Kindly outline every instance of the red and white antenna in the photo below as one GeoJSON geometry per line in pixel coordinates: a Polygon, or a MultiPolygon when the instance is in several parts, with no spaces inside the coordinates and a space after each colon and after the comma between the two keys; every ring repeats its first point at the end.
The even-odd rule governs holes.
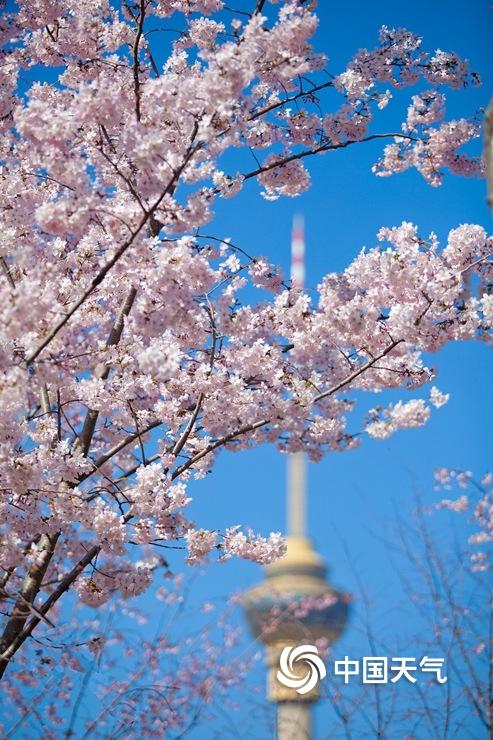
{"type": "Polygon", "coordinates": [[[305,281],[305,248],[304,225],[304,219],[302,215],[296,214],[293,220],[291,250],[291,279],[293,287],[303,290],[305,281]]]}

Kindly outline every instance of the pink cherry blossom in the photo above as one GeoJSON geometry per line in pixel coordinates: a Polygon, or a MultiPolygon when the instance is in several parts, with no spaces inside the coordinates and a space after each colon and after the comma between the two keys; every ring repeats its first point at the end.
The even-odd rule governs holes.
{"type": "Polygon", "coordinates": [[[430,402],[435,408],[439,408],[447,403],[449,399],[450,395],[442,393],[439,389],[433,386],[430,392],[430,402]]]}
{"type": "MultiPolygon", "coordinates": [[[[296,196],[309,189],[311,157],[376,139],[384,142],[383,156],[375,171],[386,176],[415,166],[432,185],[439,184],[447,170],[460,176],[482,175],[478,154],[463,154],[461,147],[478,137],[479,125],[469,117],[447,121],[443,85],[455,88],[478,82],[465,61],[448,51],[426,52],[419,37],[406,30],[382,28],[376,48],[360,50],[343,70],[328,71],[326,57],[312,47],[318,20],[309,3],[283,2],[235,20],[221,0],[152,0],[138,4],[64,0],[21,0],[3,14],[0,38],[2,49],[0,123],[2,229],[0,236],[0,295],[5,316],[0,331],[1,582],[6,604],[0,661],[2,674],[35,629],[52,615],[67,592],[92,608],[137,595],[150,588],[164,564],[163,546],[180,547],[191,564],[213,555],[268,562],[285,552],[280,534],[257,535],[234,528],[211,532],[187,514],[192,493],[222,450],[236,451],[269,442],[285,453],[302,449],[315,461],[328,452],[351,450],[367,435],[379,438],[426,423],[432,408],[423,398],[406,397],[435,377],[425,358],[453,340],[488,340],[492,328],[490,296],[492,241],[481,227],[467,224],[451,231],[442,249],[435,233],[425,238],[410,222],[379,231],[378,243],[324,278],[310,295],[285,282],[278,267],[205,228],[219,199],[234,198],[252,180],[267,199],[296,196]],[[428,91],[412,98],[406,121],[392,132],[379,127],[379,110],[404,88],[425,80],[428,91]],[[404,396],[362,418],[356,401],[363,395],[390,389],[404,396]],[[244,300],[254,285],[258,302],[244,300]]],[[[430,405],[441,406],[445,396],[432,391],[430,405]]],[[[208,699],[212,689],[204,678],[202,693],[208,699]]]]}

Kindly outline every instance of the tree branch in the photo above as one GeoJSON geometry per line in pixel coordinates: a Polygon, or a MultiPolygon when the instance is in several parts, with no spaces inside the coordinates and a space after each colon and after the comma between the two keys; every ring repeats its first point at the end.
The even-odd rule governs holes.
{"type": "MultiPolygon", "coordinates": [[[[119,343],[124,326],[124,318],[129,315],[131,309],[136,295],[136,289],[132,287],[126,297],[111,330],[106,343],[107,348],[114,346],[119,343]]],[[[74,446],[75,451],[81,452],[84,456],[88,453],[92,439],[99,414],[98,410],[89,409],[85,418],[82,430],[74,446]]],[[[94,373],[94,377],[104,380],[108,377],[111,365],[107,364],[102,366],[98,366],[94,373]]]]}
{"type": "Polygon", "coordinates": [[[11,288],[14,289],[16,288],[15,282],[12,276],[11,271],[4,257],[5,256],[0,256],[0,266],[11,288]]]}
{"type": "Polygon", "coordinates": [[[87,553],[62,579],[57,587],[46,600],[42,606],[37,609],[38,614],[34,615],[26,627],[22,629],[26,621],[28,612],[24,618],[21,628],[22,631],[18,630],[9,641],[3,639],[0,644],[2,652],[0,655],[0,678],[2,677],[7,667],[10,660],[38,624],[63,594],[67,591],[78,576],[100,551],[100,546],[93,546],[87,553]]]}
{"type": "Polygon", "coordinates": [[[319,394],[314,398],[312,399],[312,403],[316,403],[340,390],[351,382],[360,375],[369,369],[378,361],[391,352],[396,346],[405,340],[399,339],[401,340],[395,340],[380,353],[372,358],[366,363],[361,366],[342,381],[336,384],[329,389],[319,394]]]}
{"type": "Polygon", "coordinates": [[[484,127],[484,156],[486,168],[487,188],[487,201],[491,209],[493,210],[493,99],[492,99],[486,111],[484,127]]]}
{"type": "Polygon", "coordinates": [[[173,192],[183,171],[198,147],[192,146],[198,130],[198,124],[195,122],[190,145],[181,165],[174,173],[167,186],[152,206],[144,215],[128,239],[116,251],[112,258],[105,264],[91,281],[89,286],[76,301],[67,313],[56,324],[30,355],[26,356],[26,362],[29,366],[58,334],[61,330],[101,283],[112,268],[122,257],[152,217],[159,206],[167,195],[173,192]]]}
{"type": "Polygon", "coordinates": [[[362,143],[384,138],[398,138],[416,141],[416,138],[411,136],[400,133],[381,133],[379,134],[373,134],[363,138],[355,140],[350,140],[336,144],[332,144],[327,142],[318,146],[313,149],[304,150],[279,160],[260,167],[252,171],[242,176],[244,180],[250,179],[270,170],[281,167],[290,162],[327,151],[342,149],[355,144],[362,143]]]}
{"type": "MultiPolygon", "coordinates": [[[[16,651],[10,652],[13,645],[17,642],[31,611],[30,607],[37,595],[48,566],[53,556],[60,533],[56,533],[52,535],[42,534],[38,542],[39,554],[35,556],[34,561],[29,570],[2,635],[0,642],[0,678],[2,677],[7,667],[10,656],[16,651]]],[[[37,623],[41,617],[36,617],[37,623]]]]}
{"type": "Polygon", "coordinates": [[[147,426],[145,429],[131,433],[121,440],[106,452],[101,455],[93,461],[94,470],[82,476],[77,480],[79,484],[83,482],[94,474],[95,470],[101,467],[115,455],[142,435],[161,425],[163,422],[160,420],[156,420],[147,426]]]}
{"type": "Polygon", "coordinates": [[[255,120],[263,115],[291,102],[295,101],[301,97],[310,96],[323,89],[333,86],[333,81],[329,81],[315,86],[311,90],[305,91],[302,90],[296,94],[290,97],[289,96],[283,100],[265,107],[252,114],[248,120],[251,121],[255,120]]]}
{"type": "Polygon", "coordinates": [[[136,118],[140,123],[141,117],[141,105],[140,92],[139,69],[139,62],[138,58],[140,41],[142,37],[145,15],[145,0],[140,0],[140,9],[137,21],[137,31],[133,48],[133,73],[134,83],[135,105],[136,118]]]}

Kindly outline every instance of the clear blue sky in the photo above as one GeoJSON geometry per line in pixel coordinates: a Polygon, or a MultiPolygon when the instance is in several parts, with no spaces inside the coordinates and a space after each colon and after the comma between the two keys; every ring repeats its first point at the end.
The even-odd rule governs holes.
{"type": "MultiPolygon", "coordinates": [[[[331,567],[331,582],[354,593],[353,620],[335,652],[358,657],[368,652],[359,629],[363,613],[354,568],[358,573],[381,616],[378,626],[391,642],[405,643],[416,627],[399,606],[406,599],[388,555],[396,509],[404,516],[414,510],[413,494],[418,491],[426,503],[437,499],[433,487],[433,471],[438,467],[460,467],[481,473],[491,465],[491,413],[493,396],[490,378],[491,348],[463,342],[449,347],[430,361],[440,369],[436,384],[451,396],[448,405],[436,411],[424,429],[401,432],[385,441],[366,440],[359,450],[330,456],[309,468],[309,530],[317,547],[331,567]]],[[[269,203],[261,199],[253,182],[239,198],[217,207],[213,233],[228,237],[251,253],[265,254],[288,270],[291,221],[295,211],[305,214],[307,246],[307,286],[314,287],[325,272],[342,269],[364,245],[373,246],[377,230],[383,225],[396,225],[405,220],[417,223],[425,235],[433,230],[444,240],[450,228],[469,221],[491,227],[491,217],[486,206],[484,182],[448,176],[440,189],[431,189],[415,171],[390,178],[377,178],[369,171],[381,148],[377,142],[330,154],[309,163],[314,186],[302,197],[269,203]]],[[[424,37],[424,48],[452,50],[468,58],[484,80],[482,88],[448,93],[450,115],[466,115],[487,104],[492,88],[491,43],[492,15],[487,0],[475,0],[466,6],[457,0],[413,3],[379,2],[328,3],[319,2],[320,27],[316,44],[330,55],[329,70],[339,72],[357,48],[374,46],[380,25],[403,26],[424,37]]],[[[236,523],[248,524],[258,531],[285,529],[285,459],[269,447],[245,453],[220,455],[212,476],[191,485],[197,519],[203,526],[224,527],[236,523]]],[[[231,591],[246,589],[261,578],[260,567],[233,561],[210,569],[197,587],[197,600],[201,594],[220,599],[231,591]]],[[[317,737],[323,737],[329,711],[321,704],[317,710],[317,737]]],[[[214,737],[212,727],[197,728],[194,738],[214,737]]],[[[230,718],[239,728],[250,710],[247,701],[242,714],[230,718]]],[[[254,675],[262,694],[264,677],[260,670],[254,675]]],[[[401,113],[406,95],[399,97],[396,108],[401,113]]],[[[476,737],[477,726],[472,719],[468,730],[476,737]]]]}

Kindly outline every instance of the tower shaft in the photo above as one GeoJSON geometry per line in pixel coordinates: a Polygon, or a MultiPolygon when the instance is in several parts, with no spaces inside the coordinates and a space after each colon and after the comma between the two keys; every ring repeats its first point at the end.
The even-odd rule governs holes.
{"type": "Polygon", "coordinates": [[[277,740],[311,740],[312,736],[311,713],[311,707],[308,702],[288,701],[278,703],[277,708],[277,740]]]}
{"type": "Polygon", "coordinates": [[[306,536],[307,514],[306,485],[306,466],[304,453],[300,452],[295,452],[288,457],[288,490],[287,513],[287,530],[289,535],[297,537],[306,536]]]}

